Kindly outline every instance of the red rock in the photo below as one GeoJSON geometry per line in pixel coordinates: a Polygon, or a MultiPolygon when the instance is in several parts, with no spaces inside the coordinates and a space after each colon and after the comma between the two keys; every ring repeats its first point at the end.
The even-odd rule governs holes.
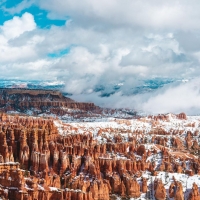
{"type": "Polygon", "coordinates": [[[200,200],[200,195],[198,187],[196,184],[197,183],[193,183],[192,191],[190,193],[188,200],[200,200]]]}
{"type": "Polygon", "coordinates": [[[142,185],[142,193],[146,193],[148,189],[147,184],[147,179],[145,178],[143,178],[142,185]]]}
{"type": "Polygon", "coordinates": [[[166,196],[166,191],[163,184],[161,180],[156,180],[154,183],[155,194],[154,195],[157,200],[165,200],[166,196]]]}

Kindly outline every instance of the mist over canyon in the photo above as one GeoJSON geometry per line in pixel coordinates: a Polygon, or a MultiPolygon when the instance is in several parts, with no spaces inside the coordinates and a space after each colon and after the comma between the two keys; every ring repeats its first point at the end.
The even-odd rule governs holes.
{"type": "MultiPolygon", "coordinates": [[[[70,85],[63,81],[42,81],[10,80],[0,80],[0,88],[18,88],[41,89],[45,89],[60,90],[64,95],[73,99],[80,102],[91,102],[101,107],[114,108],[124,108],[133,109],[141,113],[151,114],[164,113],[177,113],[184,112],[190,115],[198,115],[200,106],[199,103],[200,96],[199,89],[199,79],[183,80],[179,80],[162,78],[154,78],[154,79],[142,81],[135,81],[135,85],[128,85],[126,81],[116,84],[108,84],[102,83],[101,85],[97,85],[93,87],[88,86],[89,90],[81,90],[78,92],[71,93],[72,89],[70,90],[70,85]]],[[[74,88],[73,84],[71,87],[74,88]]]]}

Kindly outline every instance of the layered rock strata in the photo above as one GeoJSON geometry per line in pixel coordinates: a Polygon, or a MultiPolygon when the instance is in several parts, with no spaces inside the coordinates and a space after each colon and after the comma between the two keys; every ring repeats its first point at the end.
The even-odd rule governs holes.
{"type": "Polygon", "coordinates": [[[6,88],[8,89],[2,88],[4,89],[0,89],[0,111],[6,112],[11,111],[17,111],[27,113],[27,111],[31,112],[34,116],[35,115],[42,113],[61,115],[63,115],[67,113],[69,109],[72,109],[86,111],[92,111],[99,110],[99,108],[92,103],[76,102],[71,99],[67,97],[63,96],[61,92],[52,90],[39,90],[23,89],[6,88]]]}

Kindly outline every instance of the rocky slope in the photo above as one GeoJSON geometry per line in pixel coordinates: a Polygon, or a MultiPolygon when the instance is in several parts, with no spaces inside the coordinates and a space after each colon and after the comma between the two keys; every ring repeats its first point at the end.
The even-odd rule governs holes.
{"type": "Polygon", "coordinates": [[[20,88],[16,89],[12,88],[9,88],[5,89],[0,89],[0,111],[5,111],[3,112],[12,111],[16,111],[28,114],[37,115],[37,114],[46,113],[59,115],[63,115],[67,113],[68,110],[85,111],[85,112],[98,110],[99,108],[92,103],[90,103],[76,102],[71,99],[64,96],[63,96],[61,92],[52,90],[38,90],[22,89],[20,88]]]}
{"type": "Polygon", "coordinates": [[[32,116],[44,116],[48,117],[49,116],[58,117],[63,120],[72,121],[93,121],[98,119],[100,120],[103,118],[114,117],[132,118],[136,117],[136,112],[128,109],[119,109],[101,108],[97,106],[93,103],[77,102],[67,97],[63,96],[61,92],[53,90],[23,89],[25,88],[2,88],[0,91],[0,111],[8,113],[21,113],[32,116]]]}

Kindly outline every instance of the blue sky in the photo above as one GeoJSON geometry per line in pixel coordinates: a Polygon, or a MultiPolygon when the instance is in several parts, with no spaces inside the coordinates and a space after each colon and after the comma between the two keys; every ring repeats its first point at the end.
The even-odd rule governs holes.
{"type": "Polygon", "coordinates": [[[5,22],[3,21],[9,20],[13,18],[13,16],[22,16],[25,12],[32,13],[30,14],[34,15],[34,19],[37,24],[40,28],[51,28],[49,27],[53,25],[58,26],[63,26],[66,22],[67,17],[65,20],[59,19],[52,19],[48,18],[48,11],[44,9],[42,9],[35,3],[30,1],[26,1],[31,3],[29,4],[28,5],[28,6],[21,9],[15,13],[9,12],[9,9],[13,9],[20,5],[20,4],[24,2],[20,0],[7,0],[4,2],[2,1],[0,13],[0,24],[2,24],[5,22]]]}
{"type": "MultiPolygon", "coordinates": [[[[186,1],[172,0],[167,1],[153,0],[148,1],[142,0],[108,0],[64,0],[26,0],[22,1],[16,0],[0,0],[0,71],[1,69],[0,78],[31,80],[49,80],[66,82],[65,91],[76,95],[78,99],[90,101],[94,101],[101,104],[102,100],[100,93],[95,91],[99,87],[103,87],[105,93],[113,93],[112,97],[102,99],[109,101],[103,103],[117,106],[124,102],[126,95],[131,99],[130,105],[143,101],[140,106],[151,110],[153,99],[158,98],[166,91],[167,98],[169,98],[167,91],[179,86],[170,84],[170,87],[166,87],[148,96],[137,96],[137,102],[134,96],[130,97],[135,88],[139,88],[148,81],[156,78],[167,80],[177,80],[176,83],[186,83],[187,88],[192,85],[187,85],[187,81],[194,80],[198,80],[200,76],[200,11],[200,2],[197,0],[186,1]],[[113,86],[119,88],[115,93],[112,92],[113,86]]],[[[193,87],[192,100],[198,92],[193,87]]]]}

